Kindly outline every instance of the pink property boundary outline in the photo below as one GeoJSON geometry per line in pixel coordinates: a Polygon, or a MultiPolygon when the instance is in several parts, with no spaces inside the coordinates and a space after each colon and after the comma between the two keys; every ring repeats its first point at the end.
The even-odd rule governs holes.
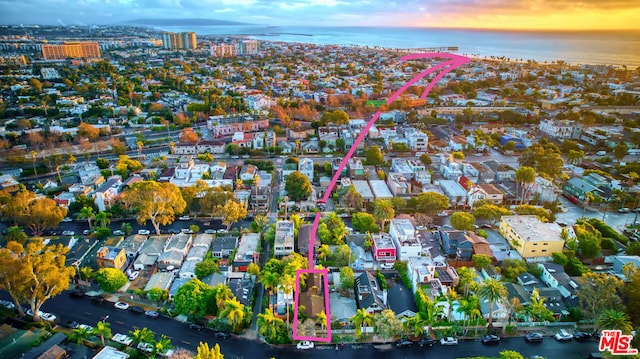
{"type": "MultiPolygon", "coordinates": [[[[329,304],[328,269],[307,269],[296,271],[294,318],[293,335],[293,340],[303,340],[323,342],[331,342],[332,337],[331,332],[331,320],[329,304]],[[300,275],[304,273],[315,274],[322,274],[324,278],[325,312],[327,320],[327,337],[316,337],[298,336],[298,308],[300,292],[300,275]]],[[[471,61],[468,57],[446,53],[419,53],[401,57],[400,61],[406,61],[424,58],[444,58],[448,60],[431,67],[423,71],[410,80],[387,99],[386,104],[390,104],[412,85],[424,77],[432,73],[442,69],[430,82],[425,89],[420,97],[424,100],[435,84],[448,73],[460,66],[471,61]]],[[[354,154],[358,146],[364,139],[373,125],[381,115],[381,111],[377,111],[358,136],[353,145],[342,161],[339,167],[333,177],[322,199],[318,200],[318,204],[322,204],[326,203],[342,172],[349,160],[354,154]]],[[[317,212],[315,217],[310,236],[310,238],[315,238],[321,216],[321,212],[317,212]]],[[[308,268],[314,268],[314,256],[313,245],[309,245],[308,259],[309,263],[308,268]]]]}

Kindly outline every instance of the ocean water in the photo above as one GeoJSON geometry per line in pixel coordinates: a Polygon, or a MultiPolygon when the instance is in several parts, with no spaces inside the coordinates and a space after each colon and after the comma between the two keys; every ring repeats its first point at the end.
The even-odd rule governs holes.
{"type": "Polygon", "coordinates": [[[504,57],[514,60],[534,60],[540,62],[563,61],[573,64],[603,64],[635,68],[640,66],[640,30],[628,31],[592,31],[570,32],[544,31],[517,31],[417,28],[348,27],[222,26],[195,26],[190,28],[164,27],[170,31],[194,31],[200,35],[217,35],[246,36],[261,40],[310,43],[322,45],[346,45],[377,46],[389,48],[422,48],[455,46],[459,48],[458,54],[480,57],[504,57]]]}

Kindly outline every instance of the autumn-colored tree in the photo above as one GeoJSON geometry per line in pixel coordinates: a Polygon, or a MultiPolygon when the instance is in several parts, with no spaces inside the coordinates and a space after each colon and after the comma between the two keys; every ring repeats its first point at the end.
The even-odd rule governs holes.
{"type": "Polygon", "coordinates": [[[45,302],[68,288],[70,280],[75,274],[75,270],[72,266],[66,267],[66,254],[69,249],[61,244],[45,246],[43,242],[34,240],[29,242],[24,246],[18,242],[10,241],[5,248],[0,248],[0,289],[6,290],[12,298],[20,314],[24,315],[21,304],[27,302],[34,314],[34,320],[38,321],[41,307],[45,302]]]}
{"type": "Polygon", "coordinates": [[[196,132],[191,128],[184,128],[181,132],[179,136],[179,138],[180,142],[187,143],[196,143],[200,140],[196,132]]]}
{"type": "Polygon", "coordinates": [[[242,219],[246,217],[247,213],[246,207],[240,203],[234,200],[228,200],[225,204],[222,210],[223,214],[223,224],[227,226],[228,230],[234,222],[235,223],[242,219]]]}
{"type": "Polygon", "coordinates": [[[124,192],[123,201],[128,207],[135,210],[137,221],[142,224],[150,220],[158,235],[160,234],[159,225],[167,225],[171,223],[175,220],[176,215],[184,212],[186,204],[177,185],[168,182],[142,181],[135,184],[124,192]]]}
{"type": "MultiPolygon", "coordinates": [[[[56,228],[66,216],[67,212],[66,208],[58,206],[56,202],[49,198],[44,197],[42,198],[32,199],[25,203],[17,205],[25,210],[14,219],[17,223],[29,228],[35,234],[40,234],[46,229],[56,228]]],[[[23,199],[15,198],[18,200],[25,200],[21,197],[23,199]]],[[[28,194],[26,198],[31,198],[28,194]]]]}
{"type": "Polygon", "coordinates": [[[208,343],[202,342],[201,341],[197,349],[197,352],[193,359],[224,359],[224,355],[221,353],[219,344],[216,343],[214,347],[210,348],[208,343]]]}
{"type": "Polygon", "coordinates": [[[82,122],[78,125],[78,129],[77,134],[79,137],[84,138],[91,140],[96,140],[99,136],[99,129],[90,124],[82,122]]]}

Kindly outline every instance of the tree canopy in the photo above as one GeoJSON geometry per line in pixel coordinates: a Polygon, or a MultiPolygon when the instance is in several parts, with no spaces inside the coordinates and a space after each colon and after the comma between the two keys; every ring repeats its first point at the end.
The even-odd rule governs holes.
{"type": "Polygon", "coordinates": [[[142,224],[149,220],[151,221],[158,235],[160,234],[159,225],[167,225],[173,222],[176,216],[184,212],[186,204],[178,187],[170,182],[141,181],[136,183],[124,192],[123,202],[130,208],[135,209],[137,221],[142,224]]]}
{"type": "Polygon", "coordinates": [[[466,212],[456,212],[451,215],[450,219],[450,223],[453,228],[457,230],[464,230],[473,231],[475,222],[475,217],[471,214],[466,212]]]}
{"type": "Polygon", "coordinates": [[[29,303],[30,307],[34,314],[34,320],[39,320],[39,310],[45,302],[68,288],[70,280],[75,274],[75,269],[71,266],[65,266],[66,254],[69,249],[61,244],[45,246],[42,241],[33,240],[24,245],[14,241],[8,242],[5,248],[0,248],[0,289],[6,290],[12,298],[20,314],[24,314],[21,305],[23,303],[29,303]]]}
{"type": "Polygon", "coordinates": [[[435,192],[424,192],[419,194],[415,200],[416,204],[417,211],[427,214],[434,214],[439,211],[449,208],[450,204],[449,198],[442,194],[435,192]]]}
{"type": "Polygon", "coordinates": [[[312,193],[312,188],[311,184],[309,180],[305,175],[298,171],[295,171],[286,177],[285,188],[290,199],[291,199],[297,202],[298,201],[306,200],[312,193]]]}
{"type": "Polygon", "coordinates": [[[124,273],[120,270],[113,268],[101,268],[93,274],[93,277],[101,288],[103,290],[109,292],[115,292],[126,284],[128,280],[124,273]]]}

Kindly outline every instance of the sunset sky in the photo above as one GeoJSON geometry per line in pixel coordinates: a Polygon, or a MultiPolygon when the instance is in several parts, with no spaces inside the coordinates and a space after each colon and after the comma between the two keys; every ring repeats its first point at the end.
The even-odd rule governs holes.
{"type": "Polygon", "coordinates": [[[112,24],[131,19],[146,18],[204,18],[236,21],[275,26],[299,25],[338,26],[409,26],[536,30],[640,29],[640,0],[431,0],[202,0],[0,0],[0,24],[112,24]]]}

